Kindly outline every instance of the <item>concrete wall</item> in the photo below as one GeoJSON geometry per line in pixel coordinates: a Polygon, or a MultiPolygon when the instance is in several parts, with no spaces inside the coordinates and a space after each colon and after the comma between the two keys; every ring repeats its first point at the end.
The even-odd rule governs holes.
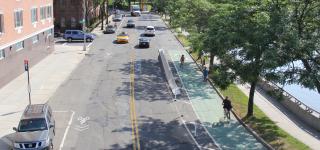
{"type": "Polygon", "coordinates": [[[24,72],[24,60],[28,58],[30,67],[31,67],[37,63],[44,58],[54,50],[54,43],[53,32],[50,36],[49,31],[54,29],[52,27],[51,29],[38,33],[39,37],[39,41],[36,43],[32,43],[32,38],[28,38],[24,40],[24,48],[16,52],[16,48],[14,44],[8,47],[4,48],[5,52],[5,58],[1,59],[0,62],[0,88],[7,84],[9,82],[16,77],[24,72]]]}
{"type": "MultiPolygon", "coordinates": [[[[307,106],[303,104],[303,103],[284,92],[282,92],[283,99],[279,100],[280,104],[281,104],[294,114],[301,120],[308,125],[319,131],[320,131],[320,114],[316,112],[307,106]]],[[[261,88],[265,91],[273,91],[277,89],[278,89],[278,87],[266,81],[260,81],[258,85],[261,88]]],[[[276,97],[273,98],[277,99],[276,97]]]]}

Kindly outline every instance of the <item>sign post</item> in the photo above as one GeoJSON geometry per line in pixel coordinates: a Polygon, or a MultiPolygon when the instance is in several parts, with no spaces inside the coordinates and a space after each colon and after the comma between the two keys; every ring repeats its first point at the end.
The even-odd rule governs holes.
{"type": "Polygon", "coordinates": [[[31,105],[31,88],[30,81],[29,66],[29,61],[28,60],[24,60],[24,63],[25,71],[27,71],[27,75],[28,85],[28,91],[29,101],[29,105],[31,105]]]}

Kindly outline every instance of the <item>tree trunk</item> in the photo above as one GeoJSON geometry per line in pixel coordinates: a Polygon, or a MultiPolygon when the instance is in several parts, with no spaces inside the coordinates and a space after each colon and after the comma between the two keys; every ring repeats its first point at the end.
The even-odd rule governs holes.
{"type": "Polygon", "coordinates": [[[100,5],[101,11],[100,12],[102,13],[100,14],[101,16],[101,30],[104,30],[104,2],[100,5]]]}
{"type": "Polygon", "coordinates": [[[213,68],[215,55],[214,56],[213,52],[210,52],[210,56],[209,65],[209,72],[211,72],[213,68]]]}
{"type": "Polygon", "coordinates": [[[254,100],[254,96],[255,92],[256,84],[257,81],[253,81],[255,82],[251,82],[251,84],[248,103],[247,117],[253,116],[253,110],[254,100]]]}
{"type": "Polygon", "coordinates": [[[109,24],[109,0],[106,0],[106,24],[109,24]]]}

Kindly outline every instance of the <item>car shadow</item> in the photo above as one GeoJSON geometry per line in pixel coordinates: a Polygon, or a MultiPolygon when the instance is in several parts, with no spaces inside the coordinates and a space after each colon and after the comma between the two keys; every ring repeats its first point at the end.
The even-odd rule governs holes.
{"type": "Polygon", "coordinates": [[[133,47],[136,49],[147,49],[151,47],[140,47],[139,44],[138,44],[133,47]]]}
{"type": "Polygon", "coordinates": [[[11,134],[8,134],[0,138],[0,149],[3,150],[10,150],[12,147],[14,133],[9,133],[11,134]]]}

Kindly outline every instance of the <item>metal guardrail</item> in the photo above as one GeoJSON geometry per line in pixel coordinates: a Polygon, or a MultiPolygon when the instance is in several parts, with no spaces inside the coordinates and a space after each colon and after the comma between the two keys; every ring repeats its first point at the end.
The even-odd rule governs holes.
{"type": "Polygon", "coordinates": [[[264,80],[266,79],[260,79],[263,81],[273,88],[277,90],[281,91],[281,94],[286,97],[297,105],[302,109],[314,116],[320,119],[320,112],[317,111],[313,109],[299,100],[295,97],[286,91],[275,83],[270,81],[264,80]]]}

